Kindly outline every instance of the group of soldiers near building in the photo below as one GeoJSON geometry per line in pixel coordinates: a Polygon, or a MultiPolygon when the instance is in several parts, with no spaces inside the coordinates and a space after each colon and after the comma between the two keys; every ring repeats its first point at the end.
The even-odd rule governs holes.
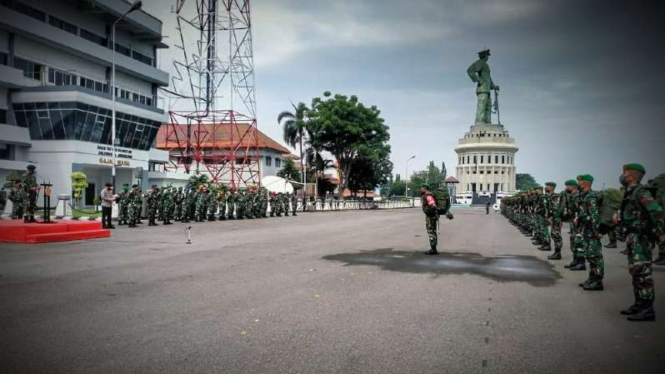
{"type": "Polygon", "coordinates": [[[641,184],[646,171],[641,164],[626,164],[620,177],[621,189],[606,189],[598,192],[592,189],[594,178],[587,173],[565,182],[565,191],[555,194],[556,182],[547,182],[544,194],[541,188],[535,188],[531,191],[523,192],[516,196],[504,198],[501,203],[502,213],[543,251],[551,251],[551,242],[554,242],[554,253],[547,258],[561,261],[563,242],[561,230],[563,223],[568,223],[572,261],[564,267],[572,271],[586,271],[589,265],[589,275],[587,280],[578,285],[586,291],[602,291],[605,270],[601,239],[605,234],[610,238],[606,248],[617,248],[617,241],[626,242],[626,249],[622,253],[626,254],[634,291],[634,304],[620,312],[631,321],[654,321],[656,316],[653,308],[654,294],[654,283],[652,275],[652,249],[659,246],[659,255],[653,264],[665,266],[665,174],[661,174],[646,184],[641,184]]]}
{"type": "Polygon", "coordinates": [[[136,184],[130,188],[126,185],[116,199],[119,210],[119,225],[127,225],[134,228],[141,223],[141,215],[144,202],[147,206],[148,227],[158,225],[157,221],[161,221],[165,225],[169,225],[176,221],[185,223],[194,222],[253,219],[288,216],[290,211],[293,216],[297,216],[297,195],[289,193],[279,193],[269,192],[264,188],[232,189],[220,188],[210,188],[206,185],[201,185],[197,188],[189,187],[185,188],[168,186],[160,188],[154,184],[149,191],[144,193],[136,184]]]}
{"type": "Polygon", "coordinates": [[[13,186],[11,191],[8,195],[8,200],[12,202],[12,219],[23,219],[25,223],[35,223],[35,211],[37,204],[37,197],[41,188],[37,182],[35,172],[37,168],[33,165],[28,165],[25,172],[19,180],[13,181],[13,186]]]}

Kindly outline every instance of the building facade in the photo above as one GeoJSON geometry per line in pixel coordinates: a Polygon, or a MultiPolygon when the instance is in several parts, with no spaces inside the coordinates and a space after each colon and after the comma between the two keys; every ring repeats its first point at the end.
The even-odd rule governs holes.
{"type": "Polygon", "coordinates": [[[456,176],[459,181],[456,192],[457,201],[466,204],[476,203],[480,204],[485,203],[488,199],[493,203],[516,190],[516,177],[515,156],[518,150],[515,139],[510,137],[509,133],[503,125],[493,124],[478,124],[471,126],[470,131],[465,133],[464,138],[460,139],[455,150],[458,155],[458,164],[456,170],[456,176]]]}
{"type": "Polygon", "coordinates": [[[114,94],[116,98],[116,145],[117,187],[137,183],[147,188],[152,179],[164,176],[153,166],[168,162],[168,153],[153,148],[156,133],[168,117],[158,106],[158,88],[169,85],[169,74],[157,68],[158,50],[167,46],[162,43],[162,22],[140,10],[131,13],[117,24],[115,44],[111,38],[112,26],[132,5],[125,0],[0,0],[0,181],[4,182],[7,175],[15,171],[23,172],[29,163],[36,164],[38,182],[47,181],[53,184],[53,194],[71,194],[71,172],[84,172],[88,177],[89,187],[85,193],[84,204],[90,205],[106,182],[110,182],[113,156],[111,143],[112,95],[112,60],[115,52],[116,74],[114,94]]]}

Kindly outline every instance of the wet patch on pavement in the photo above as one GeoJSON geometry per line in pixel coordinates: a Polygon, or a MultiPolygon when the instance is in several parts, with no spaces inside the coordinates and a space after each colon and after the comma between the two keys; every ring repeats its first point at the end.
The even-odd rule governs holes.
{"type": "Polygon", "coordinates": [[[533,256],[503,255],[492,257],[487,257],[474,253],[451,253],[441,252],[436,256],[426,256],[423,252],[403,251],[395,251],[390,248],[382,248],[374,250],[324,256],[323,259],[333,261],[344,262],[346,266],[361,265],[373,265],[388,271],[442,275],[457,274],[473,274],[504,282],[526,282],[534,286],[545,287],[554,285],[557,279],[561,278],[560,274],[554,270],[554,266],[533,256]]]}

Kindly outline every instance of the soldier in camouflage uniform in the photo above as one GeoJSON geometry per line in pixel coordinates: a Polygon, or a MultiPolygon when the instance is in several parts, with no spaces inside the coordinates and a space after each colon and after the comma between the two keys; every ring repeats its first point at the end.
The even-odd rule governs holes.
{"type": "Polygon", "coordinates": [[[624,315],[628,315],[627,319],[631,321],[655,321],[655,313],[653,306],[655,296],[651,262],[652,258],[651,247],[651,241],[665,242],[665,216],[662,209],[645,186],[640,183],[645,173],[644,167],[639,164],[628,164],[623,166],[623,176],[626,182],[627,186],[621,206],[619,219],[627,235],[626,242],[628,252],[627,256],[629,270],[632,280],[635,303],[627,309],[620,311],[624,315]]]}
{"type": "Polygon", "coordinates": [[[284,208],[284,213],[285,217],[288,217],[289,215],[289,203],[291,199],[291,194],[288,192],[286,192],[282,197],[283,199],[282,204],[284,208]]]}
{"type": "Polygon", "coordinates": [[[250,190],[243,191],[245,206],[244,210],[245,218],[249,219],[253,219],[254,217],[254,194],[253,189],[248,189],[250,190]]]}
{"type": "Polygon", "coordinates": [[[240,190],[236,195],[234,200],[236,207],[236,218],[237,220],[241,220],[245,219],[245,213],[246,203],[245,199],[244,190],[240,190]]]}
{"type": "Polygon", "coordinates": [[[553,192],[556,187],[556,183],[551,182],[545,186],[553,188],[550,194],[549,192],[552,207],[551,218],[551,236],[555,246],[553,255],[548,256],[548,260],[561,260],[561,252],[563,243],[562,234],[562,227],[564,216],[565,191],[561,193],[557,194],[553,192]]]}
{"type": "Polygon", "coordinates": [[[123,191],[119,195],[118,199],[119,203],[118,204],[118,212],[119,220],[118,225],[127,225],[129,221],[128,209],[129,197],[129,186],[123,185],[123,191]]]}
{"type": "Polygon", "coordinates": [[[577,217],[580,207],[580,196],[579,185],[577,180],[572,179],[565,182],[566,186],[566,201],[564,207],[564,215],[568,216],[570,236],[570,246],[573,257],[572,262],[563,267],[573,270],[582,271],[586,270],[584,255],[584,241],[582,236],[581,225],[574,219],[577,217]]]}
{"type": "Polygon", "coordinates": [[[186,223],[190,222],[191,218],[191,208],[193,201],[193,196],[189,187],[184,191],[182,199],[182,209],[180,218],[181,222],[186,223]]]}
{"type": "Polygon", "coordinates": [[[127,197],[127,205],[128,223],[128,227],[133,228],[137,226],[137,220],[138,212],[137,201],[141,201],[135,196],[140,193],[138,189],[138,185],[132,185],[132,189],[128,192],[127,197]]]}
{"type": "Polygon", "coordinates": [[[277,217],[281,217],[283,213],[284,208],[283,204],[284,200],[283,196],[285,195],[281,192],[278,192],[276,198],[276,215],[277,217]]]}
{"type": "Polygon", "coordinates": [[[291,202],[292,214],[293,216],[297,216],[297,210],[298,202],[297,193],[294,192],[291,197],[291,202]]]}
{"type": "Polygon", "coordinates": [[[40,188],[36,181],[35,172],[36,167],[33,165],[28,165],[26,171],[21,178],[22,198],[21,203],[23,210],[24,218],[24,222],[28,223],[32,223],[36,222],[34,215],[36,207],[38,193],[40,188]]]}
{"type": "Polygon", "coordinates": [[[171,225],[172,223],[174,212],[174,201],[173,188],[169,185],[164,191],[163,205],[162,207],[164,211],[164,225],[171,225]]]}
{"type": "Polygon", "coordinates": [[[199,189],[195,195],[195,222],[201,222],[205,221],[206,210],[205,207],[205,197],[206,187],[202,185],[199,188],[199,189]]]}
{"type": "Polygon", "coordinates": [[[268,198],[270,209],[270,217],[274,217],[276,212],[276,202],[275,196],[277,195],[273,192],[270,192],[269,195],[269,200],[268,198]]]}
{"type": "Polygon", "coordinates": [[[258,219],[263,218],[262,216],[263,206],[263,196],[261,192],[260,188],[254,191],[254,217],[258,219]]]}
{"type": "MultiPolygon", "coordinates": [[[[538,223],[538,228],[540,244],[539,250],[546,251],[551,251],[551,246],[550,241],[551,241],[548,224],[548,220],[552,214],[552,205],[550,193],[543,193],[537,192],[538,199],[537,204],[535,209],[536,219],[538,223]]],[[[553,193],[553,187],[546,187],[551,189],[553,193]]]]}
{"type": "Polygon", "coordinates": [[[236,215],[236,195],[237,193],[235,188],[232,188],[229,193],[227,197],[227,217],[230,221],[231,220],[235,219],[236,215]]]}
{"type": "Polygon", "coordinates": [[[174,220],[177,221],[182,221],[183,211],[183,204],[184,198],[183,187],[179,187],[175,193],[174,194],[174,220]]]}
{"type": "Polygon", "coordinates": [[[421,184],[421,206],[425,215],[426,229],[428,235],[430,247],[430,251],[424,253],[428,255],[437,255],[438,253],[437,249],[438,239],[437,228],[439,216],[435,196],[431,193],[429,184],[421,184]]]}
{"type": "Polygon", "coordinates": [[[227,196],[225,187],[221,187],[218,197],[218,202],[219,208],[218,219],[221,220],[226,220],[227,200],[227,196]]]}
{"type": "Polygon", "coordinates": [[[217,192],[211,189],[206,196],[207,218],[208,221],[215,221],[216,219],[215,215],[217,210],[218,205],[217,198],[217,192]]]}
{"type": "Polygon", "coordinates": [[[589,277],[586,282],[579,283],[584,290],[591,291],[602,291],[604,288],[603,284],[604,272],[604,261],[602,251],[602,247],[600,229],[600,218],[597,193],[592,190],[593,176],[587,174],[579,175],[577,179],[581,189],[579,200],[580,200],[578,214],[576,218],[584,242],[585,258],[589,265],[589,277]]]}
{"type": "Polygon", "coordinates": [[[13,184],[13,188],[9,195],[8,199],[12,202],[12,219],[21,219],[23,216],[23,207],[22,203],[23,199],[23,190],[20,181],[16,180],[13,184]]]}
{"type": "Polygon", "coordinates": [[[159,206],[158,202],[161,197],[160,196],[159,189],[157,185],[153,185],[151,189],[147,195],[148,215],[148,226],[155,226],[159,225],[156,222],[158,211],[159,206]]]}

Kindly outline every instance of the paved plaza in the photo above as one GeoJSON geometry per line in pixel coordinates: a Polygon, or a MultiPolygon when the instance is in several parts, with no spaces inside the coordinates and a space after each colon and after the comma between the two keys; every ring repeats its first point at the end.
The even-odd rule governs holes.
{"type": "Polygon", "coordinates": [[[192,224],[193,245],[186,245],[185,225],[115,229],[110,239],[43,245],[0,245],[0,373],[528,373],[661,373],[665,365],[665,267],[655,267],[657,323],[630,323],[617,312],[632,303],[632,289],[624,256],[616,249],[606,250],[605,292],[583,292],[576,284],[586,278],[586,272],[570,272],[562,266],[571,260],[568,246],[564,247],[564,261],[551,262],[500,215],[477,210],[457,210],[453,221],[441,221],[440,256],[421,255],[428,247],[423,215],[418,208],[388,211],[357,211],[301,214],[297,217],[192,224]]]}

